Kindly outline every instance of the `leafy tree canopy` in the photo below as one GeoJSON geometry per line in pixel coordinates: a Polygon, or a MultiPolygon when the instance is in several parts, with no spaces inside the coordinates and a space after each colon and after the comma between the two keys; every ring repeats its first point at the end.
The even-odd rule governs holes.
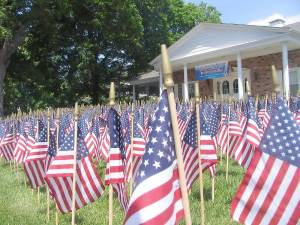
{"type": "Polygon", "coordinates": [[[119,85],[122,92],[122,82],[130,79],[140,72],[145,71],[149,68],[148,62],[159,53],[159,47],[161,43],[172,44],[193,27],[200,22],[220,22],[220,14],[215,8],[204,3],[197,4],[185,3],[181,0],[83,0],[79,1],[65,0],[1,0],[0,5],[0,115],[3,111],[1,97],[4,93],[4,109],[5,113],[15,112],[19,106],[22,110],[73,105],[79,99],[91,99],[91,103],[96,104],[106,99],[109,81],[116,81],[119,85]]]}

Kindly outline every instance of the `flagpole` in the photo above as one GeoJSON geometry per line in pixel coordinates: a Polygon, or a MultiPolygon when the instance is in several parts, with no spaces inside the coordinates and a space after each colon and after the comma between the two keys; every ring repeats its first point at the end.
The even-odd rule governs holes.
{"type": "Polygon", "coordinates": [[[229,124],[230,118],[231,108],[230,103],[231,105],[231,98],[229,98],[229,107],[228,120],[227,135],[227,144],[226,159],[226,181],[228,181],[228,177],[229,163],[229,152],[230,142],[229,137],[230,139],[229,130],[229,124]]]}
{"type": "Polygon", "coordinates": [[[76,211],[75,207],[76,199],[75,200],[76,192],[76,177],[77,171],[76,173],[77,161],[77,145],[78,127],[78,118],[79,114],[78,109],[78,104],[76,101],[75,105],[74,120],[74,159],[73,166],[74,170],[73,175],[72,192],[72,225],[75,225],[75,209],[76,211]]]}
{"type": "MultiPolygon", "coordinates": [[[[223,92],[221,92],[221,119],[223,123],[223,118],[222,118],[224,111],[223,113],[223,109],[224,99],[223,92]]],[[[221,148],[219,145],[220,153],[220,162],[222,165],[223,153],[221,148]]]]}
{"type": "MultiPolygon", "coordinates": [[[[113,223],[113,190],[112,185],[109,180],[109,225],[112,225],[113,223]]],[[[110,86],[109,99],[109,106],[113,107],[115,104],[115,89],[114,82],[111,82],[110,86]]]]}
{"type": "Polygon", "coordinates": [[[174,84],[172,76],[172,71],[167,51],[166,46],[164,43],[161,47],[162,66],[162,70],[164,75],[164,84],[167,89],[168,98],[171,117],[171,121],[173,129],[173,133],[174,137],[176,154],[177,158],[179,177],[180,186],[183,203],[184,212],[185,216],[185,221],[186,225],[192,225],[191,219],[189,202],[184,169],[183,162],[181,143],[179,135],[178,123],[177,118],[176,111],[176,107],[173,88],[174,84]]]}
{"type": "MultiPolygon", "coordinates": [[[[40,188],[38,185],[37,190],[37,205],[39,208],[40,202],[40,188]]],[[[37,115],[37,130],[36,137],[38,140],[39,134],[39,118],[37,115]]]]}
{"type": "MultiPolygon", "coordinates": [[[[60,126],[59,128],[60,114],[60,110],[61,109],[57,108],[56,119],[57,124],[55,125],[57,125],[56,130],[57,131],[56,136],[56,151],[57,149],[56,155],[59,151],[59,130],[60,126]]],[[[55,203],[56,207],[56,211],[55,215],[56,219],[56,225],[60,224],[59,223],[59,215],[58,206],[56,202],[55,203]]]]}
{"type": "Polygon", "coordinates": [[[134,122],[134,112],[133,114],[134,108],[134,102],[132,103],[131,118],[131,137],[130,154],[130,188],[129,193],[130,197],[132,195],[133,179],[133,136],[134,128],[133,130],[134,122]]]}
{"type": "MultiPolygon", "coordinates": [[[[50,145],[50,110],[48,107],[47,114],[47,135],[48,149],[50,145]]],[[[49,188],[47,185],[47,222],[49,222],[50,218],[50,195],[49,188]]]]}
{"type": "Polygon", "coordinates": [[[211,199],[213,203],[214,201],[215,195],[214,191],[215,193],[215,177],[212,173],[212,186],[211,199]]]}
{"type": "Polygon", "coordinates": [[[198,155],[199,171],[199,175],[200,193],[200,201],[201,219],[201,225],[204,225],[205,218],[204,211],[204,205],[203,186],[203,177],[202,166],[201,147],[200,141],[201,137],[200,118],[200,102],[199,85],[197,81],[195,84],[195,92],[196,110],[197,128],[197,137],[198,155]]]}

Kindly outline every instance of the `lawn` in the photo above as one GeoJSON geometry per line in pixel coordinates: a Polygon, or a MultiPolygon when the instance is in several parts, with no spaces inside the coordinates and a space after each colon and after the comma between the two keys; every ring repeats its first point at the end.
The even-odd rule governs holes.
{"type": "MultiPolygon", "coordinates": [[[[21,167],[19,167],[19,175],[17,176],[16,172],[11,170],[10,165],[1,160],[0,163],[0,225],[30,225],[47,224],[46,210],[47,208],[47,195],[44,186],[40,191],[40,204],[38,204],[36,190],[32,191],[29,186],[25,187],[24,181],[25,177],[21,167]]],[[[232,161],[230,161],[229,170],[229,179],[226,183],[225,176],[225,163],[223,160],[223,164],[219,163],[217,167],[217,176],[215,179],[215,201],[211,202],[211,180],[207,172],[204,175],[205,221],[206,225],[218,225],[237,224],[232,222],[229,215],[230,203],[243,176],[244,170],[232,161]]],[[[97,200],[96,202],[81,209],[76,214],[76,218],[77,224],[93,225],[100,224],[108,224],[108,187],[103,197],[97,200]]],[[[199,185],[195,181],[192,192],[189,197],[190,201],[192,219],[194,224],[200,224],[199,185]]],[[[122,224],[124,214],[120,207],[115,197],[114,206],[114,224],[122,224]]],[[[71,224],[71,214],[59,214],[59,224],[71,224]]],[[[55,224],[55,205],[51,201],[50,219],[49,224],[55,224]]]]}

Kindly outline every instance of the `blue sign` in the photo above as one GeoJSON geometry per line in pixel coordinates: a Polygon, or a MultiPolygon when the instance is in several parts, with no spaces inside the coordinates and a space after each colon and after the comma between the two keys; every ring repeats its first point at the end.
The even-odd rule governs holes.
{"type": "Polygon", "coordinates": [[[218,62],[218,63],[202,65],[200,66],[196,66],[195,68],[196,80],[204,80],[218,78],[223,77],[228,75],[228,62],[218,62]]]}

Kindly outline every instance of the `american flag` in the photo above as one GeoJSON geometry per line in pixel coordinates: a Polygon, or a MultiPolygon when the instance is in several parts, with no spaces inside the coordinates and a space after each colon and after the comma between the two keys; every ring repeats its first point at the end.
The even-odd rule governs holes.
{"type": "Polygon", "coordinates": [[[37,131],[38,135],[37,140],[36,140],[30,136],[33,135],[33,127],[32,125],[29,129],[29,134],[30,138],[27,139],[31,140],[26,143],[30,143],[30,149],[27,157],[24,163],[24,170],[26,175],[29,180],[31,187],[34,189],[44,184],[45,168],[45,162],[48,149],[47,134],[47,126],[40,120],[38,120],[38,127],[37,131]]]}
{"type": "Polygon", "coordinates": [[[143,128],[142,124],[143,118],[141,118],[141,115],[138,110],[134,112],[133,131],[133,155],[136,156],[141,156],[144,154],[146,142],[143,130],[143,128]]]}
{"type": "Polygon", "coordinates": [[[19,164],[24,162],[26,158],[27,153],[26,146],[27,139],[27,135],[25,131],[25,122],[21,123],[19,129],[20,129],[18,133],[19,133],[16,148],[14,150],[14,157],[17,163],[19,163],[19,164]]]}
{"type": "Polygon", "coordinates": [[[178,114],[178,123],[180,139],[182,140],[184,137],[188,123],[188,112],[186,107],[184,106],[186,105],[182,105],[180,110],[178,114]]]}
{"type": "Polygon", "coordinates": [[[241,126],[241,124],[237,114],[233,108],[233,106],[230,112],[228,129],[229,135],[234,136],[241,136],[243,132],[243,130],[241,126]]]}
{"type": "Polygon", "coordinates": [[[300,129],[281,97],[275,105],[272,112],[270,122],[261,141],[259,148],[255,153],[248,169],[231,205],[231,215],[235,221],[245,224],[299,224],[300,218],[300,139],[300,129]]]}
{"type": "Polygon", "coordinates": [[[260,121],[259,123],[258,117],[256,111],[254,100],[252,96],[250,96],[248,97],[247,108],[248,118],[246,130],[247,141],[254,146],[257,147],[259,146],[261,138],[262,130],[260,126],[260,121]]]}
{"type": "Polygon", "coordinates": [[[163,91],[158,108],[153,118],[153,129],[150,134],[149,139],[146,145],[146,150],[135,181],[135,185],[126,214],[124,224],[128,225],[143,224],[155,225],[158,224],[178,224],[184,215],[179,182],[176,155],[170,116],[166,91],[163,91]]]}
{"type": "Polygon", "coordinates": [[[45,168],[46,172],[48,170],[50,165],[52,161],[56,155],[57,150],[56,143],[56,132],[58,132],[54,129],[50,129],[49,143],[48,150],[45,163],[45,168]]]}
{"type": "MultiPolygon", "coordinates": [[[[67,213],[72,211],[72,188],[74,168],[74,125],[72,129],[67,131],[68,135],[62,140],[60,148],[50,166],[46,174],[45,179],[50,190],[54,197],[58,207],[62,213],[67,213]]],[[[78,209],[98,199],[104,193],[104,186],[92,162],[82,134],[81,127],[78,127],[78,139],[77,137],[78,148],[77,152],[76,181],[75,207],[78,209]]]]}
{"type": "Polygon", "coordinates": [[[14,124],[10,122],[6,123],[8,124],[2,124],[0,127],[0,135],[1,139],[0,146],[0,151],[2,154],[5,160],[9,161],[14,159],[14,157],[13,153],[16,145],[14,136],[13,131],[14,127],[13,129],[14,124]]]}
{"type": "Polygon", "coordinates": [[[105,180],[105,184],[122,183],[124,182],[124,171],[123,158],[125,158],[125,149],[123,137],[121,127],[120,117],[115,109],[111,108],[108,114],[108,127],[110,140],[109,145],[110,146],[109,150],[109,154],[108,161],[106,167],[105,180]]]}

